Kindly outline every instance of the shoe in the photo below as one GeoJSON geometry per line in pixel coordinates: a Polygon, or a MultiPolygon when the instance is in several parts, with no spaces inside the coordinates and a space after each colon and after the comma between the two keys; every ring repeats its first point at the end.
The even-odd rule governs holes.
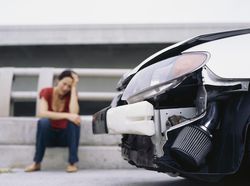
{"type": "Polygon", "coordinates": [[[74,164],[69,164],[66,169],[66,172],[70,173],[77,172],[78,169],[76,165],[74,164]]]}
{"type": "Polygon", "coordinates": [[[36,163],[33,163],[33,164],[25,168],[25,172],[29,172],[40,171],[41,169],[41,165],[36,163]]]}

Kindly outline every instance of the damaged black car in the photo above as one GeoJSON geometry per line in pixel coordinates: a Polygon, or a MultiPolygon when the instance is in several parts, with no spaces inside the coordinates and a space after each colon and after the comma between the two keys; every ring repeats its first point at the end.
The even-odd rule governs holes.
{"type": "Polygon", "coordinates": [[[250,29],[237,30],[203,35],[175,44],[160,51],[149,57],[128,73],[124,75],[118,83],[119,94],[114,98],[110,106],[100,111],[93,116],[93,133],[98,134],[102,133],[113,134],[122,134],[121,148],[123,157],[133,166],[166,173],[172,176],[180,176],[204,181],[215,182],[228,176],[233,175],[244,169],[250,174],[250,131],[249,127],[250,119],[250,92],[249,88],[250,76],[250,59],[249,55],[250,49],[250,29]]]}

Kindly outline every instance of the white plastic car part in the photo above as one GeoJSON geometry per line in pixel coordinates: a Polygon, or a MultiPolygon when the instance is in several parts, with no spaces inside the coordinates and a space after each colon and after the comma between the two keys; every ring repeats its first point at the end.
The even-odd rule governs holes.
{"type": "Polygon", "coordinates": [[[185,52],[208,51],[211,55],[210,59],[206,65],[219,79],[226,79],[230,80],[237,79],[250,79],[249,66],[249,58],[250,44],[249,46],[250,40],[250,34],[245,34],[243,35],[238,35],[238,36],[221,39],[195,46],[185,51],[185,52]]]}
{"type": "Polygon", "coordinates": [[[151,136],[155,134],[155,130],[154,123],[152,119],[154,112],[153,105],[146,101],[142,102],[131,104],[117,107],[109,109],[107,112],[107,125],[109,133],[110,134],[131,134],[144,135],[151,136]]]}

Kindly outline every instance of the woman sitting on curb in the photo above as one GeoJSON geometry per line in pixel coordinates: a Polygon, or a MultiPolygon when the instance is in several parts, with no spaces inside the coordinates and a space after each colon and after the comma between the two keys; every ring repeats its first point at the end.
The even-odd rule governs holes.
{"type": "Polygon", "coordinates": [[[77,91],[77,85],[79,81],[78,75],[74,72],[70,70],[64,70],[58,77],[58,81],[55,87],[45,88],[41,90],[40,95],[38,115],[41,119],[38,120],[37,132],[36,137],[36,146],[34,159],[34,163],[25,169],[26,172],[30,172],[37,171],[41,169],[41,164],[45,151],[46,147],[53,147],[57,146],[62,147],[69,146],[69,164],[66,169],[67,172],[76,172],[77,170],[76,162],[78,162],[78,149],[80,134],[80,124],[79,107],[77,91]]]}

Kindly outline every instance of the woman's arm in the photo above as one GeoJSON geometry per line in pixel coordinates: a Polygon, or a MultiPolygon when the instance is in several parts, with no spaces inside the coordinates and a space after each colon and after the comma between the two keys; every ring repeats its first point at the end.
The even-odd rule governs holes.
{"type": "Polygon", "coordinates": [[[73,81],[71,89],[71,93],[69,105],[69,111],[70,113],[79,114],[79,105],[78,100],[77,85],[79,81],[79,78],[77,74],[73,73],[72,72],[73,81]]]}
{"type": "Polygon", "coordinates": [[[36,116],[41,117],[52,119],[54,120],[67,119],[78,125],[80,124],[80,118],[78,114],[62,112],[58,112],[48,111],[48,104],[45,98],[42,97],[39,101],[38,115],[36,116]]]}

